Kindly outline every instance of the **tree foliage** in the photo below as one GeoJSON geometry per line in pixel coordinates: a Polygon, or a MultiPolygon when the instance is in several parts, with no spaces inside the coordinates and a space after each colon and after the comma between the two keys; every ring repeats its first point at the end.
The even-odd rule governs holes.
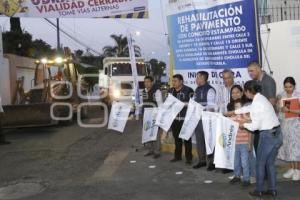
{"type": "Polygon", "coordinates": [[[161,78],[163,75],[166,68],[166,63],[161,61],[159,61],[156,59],[150,59],[149,64],[150,64],[152,73],[156,81],[160,82],[161,78]]]}
{"type": "Polygon", "coordinates": [[[2,36],[3,36],[3,47],[4,53],[9,53],[27,57],[38,58],[45,56],[53,56],[55,53],[55,49],[52,49],[50,45],[41,39],[33,40],[31,34],[21,29],[20,19],[18,18],[12,18],[10,19],[11,27],[10,31],[4,32],[2,36]]]}
{"type": "MultiPolygon", "coordinates": [[[[129,57],[129,53],[128,42],[127,37],[125,37],[121,34],[122,35],[116,35],[114,34],[110,36],[114,41],[115,45],[113,46],[105,46],[103,49],[103,53],[105,57],[129,57]]],[[[141,57],[141,49],[139,46],[135,45],[134,44],[135,56],[140,57],[141,57]]]]}

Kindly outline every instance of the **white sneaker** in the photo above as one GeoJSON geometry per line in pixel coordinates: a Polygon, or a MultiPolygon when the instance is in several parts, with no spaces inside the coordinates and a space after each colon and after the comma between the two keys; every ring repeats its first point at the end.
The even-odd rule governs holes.
{"type": "Polygon", "coordinates": [[[254,177],[250,177],[250,182],[251,184],[255,184],[256,182],[256,178],[254,177]]]}
{"type": "Polygon", "coordinates": [[[295,170],[294,169],[289,169],[285,174],[284,172],[283,177],[287,179],[291,179],[293,176],[295,170]]]}
{"type": "Polygon", "coordinates": [[[294,172],[292,178],[293,181],[299,181],[300,179],[300,170],[294,170],[294,172]]]}

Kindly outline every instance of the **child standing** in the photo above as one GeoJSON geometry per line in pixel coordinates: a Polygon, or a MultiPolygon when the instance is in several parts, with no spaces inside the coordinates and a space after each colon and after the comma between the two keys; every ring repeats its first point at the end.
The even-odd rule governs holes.
{"type": "MultiPolygon", "coordinates": [[[[234,178],[229,182],[232,184],[240,183],[241,181],[241,174],[243,174],[242,186],[246,187],[250,185],[250,156],[253,150],[252,135],[248,130],[239,128],[236,138],[235,154],[234,169],[234,178]]],[[[245,116],[241,115],[237,115],[231,118],[233,119],[233,120],[239,123],[244,123],[248,120],[245,116]]],[[[244,103],[241,99],[238,99],[234,101],[234,105],[235,109],[238,109],[242,107],[244,103]]]]}

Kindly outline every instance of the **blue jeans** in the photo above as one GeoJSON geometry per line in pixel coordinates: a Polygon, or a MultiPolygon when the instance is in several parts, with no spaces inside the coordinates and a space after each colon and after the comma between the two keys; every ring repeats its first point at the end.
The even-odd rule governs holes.
{"type": "Polygon", "coordinates": [[[254,149],[251,151],[249,151],[249,155],[250,171],[250,177],[256,177],[256,154],[254,157],[254,149]]]}
{"type": "Polygon", "coordinates": [[[276,190],[276,168],[275,163],[278,152],[279,149],[282,144],[282,136],[281,129],[280,127],[273,130],[268,130],[260,131],[260,137],[257,151],[256,176],[256,191],[261,192],[265,189],[263,187],[264,185],[265,171],[267,171],[268,177],[268,190],[272,190],[272,191],[276,190]]]}
{"type": "Polygon", "coordinates": [[[235,152],[234,169],[234,173],[235,177],[240,177],[241,175],[241,168],[243,171],[243,181],[250,181],[250,162],[249,156],[248,145],[246,144],[236,144],[235,148],[235,152]]]}

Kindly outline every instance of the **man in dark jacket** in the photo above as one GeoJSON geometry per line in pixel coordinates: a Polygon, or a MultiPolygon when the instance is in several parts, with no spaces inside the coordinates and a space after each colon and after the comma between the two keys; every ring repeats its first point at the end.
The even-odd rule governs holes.
{"type": "MultiPolygon", "coordinates": [[[[145,88],[143,91],[143,111],[145,107],[146,108],[156,107],[160,106],[163,102],[162,94],[159,88],[155,85],[154,86],[154,81],[153,77],[149,76],[147,76],[144,78],[144,82],[145,88]]],[[[155,141],[148,142],[147,144],[149,148],[149,152],[144,155],[146,156],[152,156],[155,158],[161,157],[160,156],[161,136],[160,132],[162,131],[159,128],[157,136],[157,140],[155,141]]]]}
{"type": "MultiPolygon", "coordinates": [[[[170,89],[169,93],[175,97],[176,98],[185,103],[186,103],[186,105],[178,115],[172,124],[171,128],[175,141],[175,147],[174,158],[169,162],[174,162],[181,161],[182,159],[182,148],[183,140],[179,137],[180,131],[182,127],[187,110],[187,105],[190,99],[193,95],[193,89],[183,84],[183,76],[179,74],[177,74],[173,76],[172,85],[174,86],[170,89]]],[[[187,141],[184,141],[185,149],[186,164],[191,164],[192,162],[192,143],[191,139],[187,141]]]]}

